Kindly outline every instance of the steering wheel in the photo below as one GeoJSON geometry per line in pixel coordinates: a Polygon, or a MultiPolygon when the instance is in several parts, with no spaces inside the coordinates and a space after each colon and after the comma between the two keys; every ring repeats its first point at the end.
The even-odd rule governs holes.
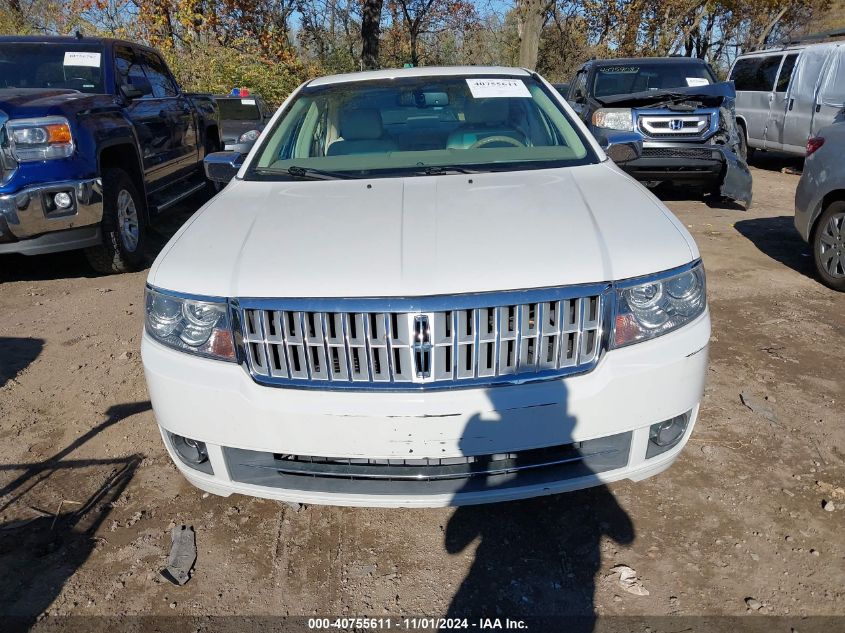
{"type": "Polygon", "coordinates": [[[495,135],[493,136],[489,136],[478,140],[471,145],[468,149],[480,148],[490,144],[498,142],[517,147],[526,147],[525,144],[514,138],[503,135],[495,135]]]}

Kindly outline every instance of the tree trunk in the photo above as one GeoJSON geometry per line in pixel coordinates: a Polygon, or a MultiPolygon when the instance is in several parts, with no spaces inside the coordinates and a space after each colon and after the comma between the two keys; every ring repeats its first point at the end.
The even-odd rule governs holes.
{"type": "Polygon", "coordinates": [[[418,33],[412,29],[409,34],[410,44],[410,61],[414,68],[419,65],[418,38],[418,33]]]}
{"type": "Polygon", "coordinates": [[[383,0],[364,0],[361,28],[362,45],[362,64],[365,69],[375,69],[379,67],[379,51],[380,21],[383,4],[383,0]]]}
{"type": "Polygon", "coordinates": [[[789,6],[784,6],[779,11],[764,29],[756,41],[754,51],[765,47],[768,38],[789,8],[789,6]]]}
{"type": "Polygon", "coordinates": [[[544,24],[547,7],[545,0],[517,0],[518,33],[520,42],[519,51],[519,66],[531,70],[536,69],[541,32],[544,24]]]}

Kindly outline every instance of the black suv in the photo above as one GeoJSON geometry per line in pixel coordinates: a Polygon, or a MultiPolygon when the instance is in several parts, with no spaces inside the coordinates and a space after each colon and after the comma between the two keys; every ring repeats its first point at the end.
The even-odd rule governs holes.
{"type": "Polygon", "coordinates": [[[751,175],[745,162],[738,156],[739,142],[734,113],[735,92],[731,82],[719,82],[709,65],[702,60],[683,57],[662,58],[627,58],[588,61],[578,71],[569,85],[567,99],[600,143],[604,144],[607,134],[621,130],[635,133],[641,138],[643,146],[642,157],[619,166],[650,187],[666,181],[678,185],[694,185],[750,206],[751,198],[751,175]]]}

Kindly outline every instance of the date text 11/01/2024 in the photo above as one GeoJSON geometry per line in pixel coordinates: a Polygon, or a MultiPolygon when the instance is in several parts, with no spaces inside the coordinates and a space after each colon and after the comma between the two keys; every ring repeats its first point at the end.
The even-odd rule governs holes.
{"type": "Polygon", "coordinates": [[[375,618],[308,618],[308,630],[426,630],[460,629],[467,630],[527,630],[527,623],[522,619],[499,618],[487,618],[483,617],[475,619],[456,618],[419,617],[405,618],[379,617],[375,618]]]}

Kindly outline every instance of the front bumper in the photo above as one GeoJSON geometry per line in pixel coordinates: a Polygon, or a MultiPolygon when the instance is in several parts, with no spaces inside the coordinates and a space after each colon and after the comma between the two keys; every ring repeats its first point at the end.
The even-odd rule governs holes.
{"type": "Polygon", "coordinates": [[[143,335],[142,354],[150,397],[165,443],[179,470],[197,487],[222,496],[236,493],[295,502],[363,506],[425,507],[493,502],[558,493],[621,479],[639,480],[661,472],[674,461],[693,429],[704,385],[710,329],[709,312],[690,325],[660,338],[606,353],[597,367],[587,374],[527,384],[424,392],[340,392],[260,386],[239,365],[199,358],[166,348],[143,335]],[[358,485],[352,480],[317,481],[312,477],[289,478],[265,467],[258,476],[255,470],[244,470],[244,460],[260,454],[266,462],[276,454],[374,460],[444,459],[497,454],[576,444],[576,451],[610,442],[625,451],[620,460],[583,460],[578,467],[547,472],[545,477],[531,476],[491,477],[451,486],[394,484],[358,485]],[[683,439],[670,451],[646,460],[650,425],[691,411],[691,418],[683,439]],[[212,473],[188,467],[176,455],[165,431],[205,442],[212,473]]]}
{"type": "Polygon", "coordinates": [[[687,143],[660,143],[645,141],[641,158],[622,164],[621,168],[637,179],[644,181],[669,181],[679,183],[697,183],[716,182],[720,180],[725,167],[725,157],[719,149],[711,145],[702,145],[687,143]]]}
{"type": "Polygon", "coordinates": [[[17,253],[32,254],[77,248],[90,245],[99,239],[99,227],[103,211],[102,183],[99,178],[58,182],[29,186],[19,191],[0,195],[0,253],[17,253]],[[71,206],[65,209],[58,209],[52,202],[52,196],[59,192],[69,193],[72,200],[71,206]]]}

